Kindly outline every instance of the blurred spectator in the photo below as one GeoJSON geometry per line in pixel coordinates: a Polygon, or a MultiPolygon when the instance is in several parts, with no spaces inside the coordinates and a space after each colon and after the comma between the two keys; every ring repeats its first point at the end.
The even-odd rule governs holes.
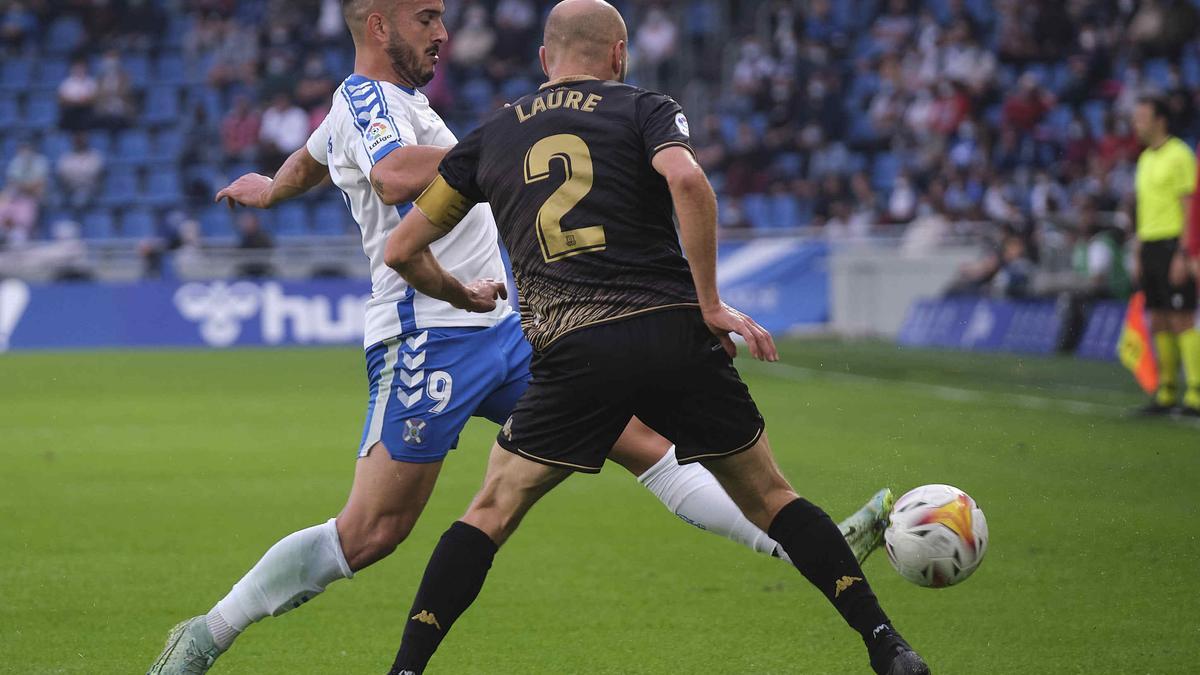
{"type": "Polygon", "coordinates": [[[176,268],[185,267],[199,260],[202,254],[203,245],[200,222],[186,217],[181,213],[177,212],[168,216],[165,236],[144,241],[139,244],[138,251],[143,263],[143,277],[153,279],[162,278],[166,272],[168,256],[172,258],[176,268]]]}
{"type": "Polygon", "coordinates": [[[7,166],[5,187],[0,192],[0,241],[9,247],[22,245],[29,240],[37,222],[41,203],[45,196],[49,171],[49,161],[37,152],[31,142],[24,141],[19,144],[15,155],[7,166]]]}
{"type": "MultiPolygon", "coordinates": [[[[247,251],[265,251],[273,248],[274,243],[269,234],[262,229],[258,217],[252,210],[241,210],[238,215],[237,224],[239,239],[238,248],[247,251]]],[[[249,257],[238,267],[238,276],[257,278],[269,276],[274,272],[268,256],[260,256],[254,255],[249,257]]]]}
{"type": "Polygon", "coordinates": [[[298,105],[305,110],[312,111],[316,124],[309,124],[314,130],[324,118],[330,108],[332,96],[337,85],[326,72],[324,61],[319,54],[312,54],[306,60],[300,80],[295,84],[295,98],[298,105]]]}
{"type": "Polygon", "coordinates": [[[104,159],[100,153],[90,145],[88,136],[83,133],[76,133],[73,138],[72,149],[59,158],[56,169],[63,198],[70,207],[80,209],[89,206],[96,195],[104,165],[104,159]]]}
{"type": "Polygon", "coordinates": [[[131,124],[137,112],[133,98],[133,91],[129,75],[122,66],[119,53],[115,51],[108,51],[99,62],[95,106],[96,124],[113,131],[123,129],[131,124]]]}
{"type": "Polygon", "coordinates": [[[286,93],[276,94],[272,106],[263,113],[259,132],[260,150],[260,160],[266,170],[273,171],[279,168],[289,155],[306,143],[310,132],[309,119],[304,110],[296,105],[286,93]]]}
{"type": "Polygon", "coordinates": [[[1091,200],[1085,200],[1079,211],[1079,221],[1077,227],[1077,240],[1072,252],[1072,269],[1084,285],[1085,296],[1089,298],[1110,298],[1122,300],[1129,298],[1132,288],[1132,280],[1126,265],[1124,250],[1119,230],[1102,226],[1096,206],[1091,200]]]}
{"type": "Polygon", "coordinates": [[[204,32],[195,39],[197,50],[213,54],[214,58],[208,73],[208,80],[213,86],[223,89],[234,83],[254,84],[257,76],[257,68],[260,41],[254,25],[232,19],[217,19],[211,24],[197,29],[204,32]]]}
{"type": "Polygon", "coordinates": [[[887,218],[894,223],[907,223],[915,217],[917,206],[917,194],[911,182],[911,178],[907,173],[903,173],[894,181],[886,212],[887,218]]]}
{"type": "Polygon", "coordinates": [[[1005,123],[1025,134],[1031,133],[1036,125],[1040,122],[1053,105],[1053,98],[1039,86],[1036,76],[1031,73],[1027,73],[1020,78],[1017,90],[1006,99],[1003,110],[1005,123]]]}
{"type": "Polygon", "coordinates": [[[642,86],[653,89],[661,89],[666,82],[671,65],[676,55],[678,36],[678,28],[672,19],[662,7],[653,6],[646,12],[633,37],[633,45],[642,86]]]}
{"type": "Polygon", "coordinates": [[[98,93],[98,83],[90,74],[86,60],[81,59],[72,62],[68,75],[58,87],[58,97],[60,114],[59,127],[69,131],[79,131],[89,129],[94,123],[96,101],[98,93]]]}
{"type": "Polygon", "coordinates": [[[0,6],[0,47],[11,53],[18,51],[38,28],[37,16],[27,7],[26,3],[19,0],[15,0],[0,6]]]}
{"type": "Polygon", "coordinates": [[[464,14],[463,24],[455,33],[449,56],[452,63],[468,70],[477,68],[487,61],[496,43],[496,33],[489,21],[487,7],[476,2],[469,5],[464,14]]]}
{"type": "Polygon", "coordinates": [[[262,118],[246,96],[238,96],[234,101],[233,107],[226,115],[221,124],[221,144],[226,156],[239,161],[251,161],[257,156],[262,118]]]}

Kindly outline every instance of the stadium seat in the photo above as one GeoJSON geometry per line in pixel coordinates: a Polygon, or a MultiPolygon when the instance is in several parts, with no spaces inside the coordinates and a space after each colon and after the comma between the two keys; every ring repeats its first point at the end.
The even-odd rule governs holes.
{"type": "Polygon", "coordinates": [[[149,58],[141,54],[126,53],[121,56],[121,63],[122,67],[128,76],[132,86],[137,89],[141,89],[145,87],[149,79],[149,58]]]}
{"type": "Polygon", "coordinates": [[[153,213],[145,209],[134,209],[124,213],[120,220],[119,237],[127,239],[140,239],[154,236],[156,232],[156,222],[153,213]]]}
{"type": "Polygon", "coordinates": [[[167,53],[158,57],[153,63],[150,76],[151,85],[184,85],[189,81],[187,68],[183,58],[177,53],[167,53]]]}
{"type": "Polygon", "coordinates": [[[337,199],[323,202],[315,207],[312,212],[313,230],[315,234],[329,236],[342,236],[351,232],[352,222],[351,217],[344,203],[339,196],[337,199]]]}
{"type": "Polygon", "coordinates": [[[129,129],[118,134],[115,147],[112,153],[112,158],[115,162],[131,164],[143,164],[149,160],[151,149],[149,134],[144,129],[129,129]]]}
{"type": "Polygon", "coordinates": [[[33,80],[33,63],[32,59],[20,57],[6,57],[0,65],[0,86],[7,89],[20,90],[28,88],[33,80]]]}
{"type": "Polygon", "coordinates": [[[47,33],[43,49],[50,54],[70,54],[82,45],[86,37],[86,31],[80,19],[73,15],[66,15],[58,18],[51,24],[47,33]]]}
{"type": "Polygon", "coordinates": [[[167,207],[179,204],[183,200],[182,181],[177,169],[174,165],[157,166],[148,172],[141,200],[150,206],[167,207]]]}
{"type": "Polygon", "coordinates": [[[148,154],[148,160],[155,162],[174,162],[179,160],[183,153],[185,144],[185,139],[181,131],[168,129],[155,134],[152,150],[148,154]]]}
{"type": "Polygon", "coordinates": [[[142,121],[146,124],[154,126],[173,124],[177,123],[180,117],[179,92],[173,84],[157,84],[148,90],[143,108],[142,121]]]}
{"type": "Polygon", "coordinates": [[[138,178],[135,172],[126,167],[112,167],[106,174],[98,200],[101,205],[119,207],[127,207],[132,205],[139,199],[138,178]]]}
{"type": "Polygon", "coordinates": [[[53,128],[57,125],[59,112],[56,92],[45,90],[31,94],[24,113],[24,121],[26,125],[39,129],[53,128]]]}
{"type": "Polygon", "coordinates": [[[72,146],[72,137],[66,133],[58,132],[49,132],[44,137],[42,142],[41,151],[50,161],[52,164],[56,164],[58,159],[71,150],[72,146]]]}
{"type": "Polygon", "coordinates": [[[770,219],[773,227],[787,229],[800,227],[808,224],[806,220],[802,222],[798,200],[794,195],[788,194],[771,195],[768,199],[770,219]]]}
{"type": "Polygon", "coordinates": [[[309,224],[309,216],[308,209],[301,203],[290,203],[280,206],[275,212],[273,234],[282,238],[304,236],[311,235],[309,224]]]}
{"type": "Polygon", "coordinates": [[[200,220],[202,232],[205,237],[225,238],[234,237],[233,213],[226,205],[214,205],[206,208],[200,216],[200,220]]]}
{"type": "Polygon", "coordinates": [[[1098,138],[1104,135],[1104,121],[1109,109],[1109,105],[1102,101],[1093,100],[1087,102],[1083,108],[1083,113],[1093,136],[1098,138]]]}
{"type": "MultiPolygon", "coordinates": [[[[15,98],[11,96],[0,96],[0,129],[6,130],[10,130],[20,126],[21,118],[19,107],[15,98]]],[[[5,156],[12,156],[7,154],[5,156]]]]}
{"type": "Polygon", "coordinates": [[[96,209],[85,215],[82,224],[82,235],[85,239],[96,240],[109,239],[115,236],[114,220],[111,212],[106,209],[96,209]]]}
{"type": "Polygon", "coordinates": [[[771,214],[766,195],[760,194],[747,194],[742,201],[744,214],[748,222],[756,229],[771,229],[774,225],[771,220],[771,214]]]}
{"type": "Polygon", "coordinates": [[[42,86],[55,88],[67,77],[69,70],[69,61],[65,58],[48,56],[41,59],[37,65],[37,83],[42,86]]]}

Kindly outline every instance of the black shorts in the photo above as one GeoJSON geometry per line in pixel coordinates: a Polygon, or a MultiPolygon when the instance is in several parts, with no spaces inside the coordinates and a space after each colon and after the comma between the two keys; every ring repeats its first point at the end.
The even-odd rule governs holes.
{"type": "Polygon", "coordinates": [[[1175,286],[1170,283],[1169,274],[1171,262],[1179,250],[1180,244],[1178,239],[1142,242],[1140,255],[1141,277],[1141,284],[1146,296],[1146,308],[1154,310],[1193,311],[1197,310],[1198,298],[1196,281],[1190,274],[1183,285],[1175,286]]]}
{"type": "Polygon", "coordinates": [[[531,383],[497,438],[499,446],[534,461],[582,472],[599,473],[612,447],[634,415],[675,444],[679,464],[732,455],[751,448],[763,434],[764,420],[726,352],[706,327],[697,308],[678,308],[651,312],[570,333],[534,355],[531,365],[531,383]]]}

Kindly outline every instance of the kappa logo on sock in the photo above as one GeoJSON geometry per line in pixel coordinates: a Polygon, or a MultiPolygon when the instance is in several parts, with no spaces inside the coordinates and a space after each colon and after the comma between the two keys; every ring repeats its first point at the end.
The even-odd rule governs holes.
{"type": "Polygon", "coordinates": [[[844,576],[835,582],[835,599],[840,596],[841,593],[849,589],[854,583],[862,581],[864,580],[859,577],[844,576]]]}
{"type": "Polygon", "coordinates": [[[881,632],[888,631],[890,630],[890,626],[886,623],[878,626],[873,630],[872,634],[872,638],[878,637],[881,632]]]}
{"type": "Polygon", "coordinates": [[[423,610],[412,617],[411,620],[415,621],[436,627],[440,632],[442,628],[437,620],[436,616],[432,613],[426,610],[423,610]]]}

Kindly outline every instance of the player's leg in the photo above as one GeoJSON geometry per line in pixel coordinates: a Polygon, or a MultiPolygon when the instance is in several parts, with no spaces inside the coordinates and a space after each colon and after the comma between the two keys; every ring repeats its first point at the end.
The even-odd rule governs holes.
{"type": "Polygon", "coordinates": [[[537,463],[505,450],[498,445],[493,448],[484,484],[463,517],[445,532],[431,556],[407,620],[401,645],[390,673],[412,675],[422,673],[436,650],[457,619],[468,609],[480,592],[497,551],[516,529],[524,516],[539,499],[570,475],[570,470],[537,463]]]}
{"type": "MultiPolygon", "coordinates": [[[[1190,416],[1200,416],[1200,333],[1196,329],[1196,311],[1199,298],[1195,279],[1189,273],[1183,284],[1172,287],[1171,304],[1173,308],[1168,319],[1169,323],[1168,330],[1174,335],[1186,380],[1186,387],[1179,387],[1183,391],[1182,404],[1184,414],[1190,416]]],[[[1183,264],[1177,260],[1173,260],[1172,264],[1176,265],[1183,264]]]]}
{"type": "Polygon", "coordinates": [[[674,445],[634,418],[614,446],[609,459],[623,467],[631,473],[675,515],[685,522],[705,531],[724,537],[760,553],[786,558],[786,553],[764,532],[748,521],[712,475],[700,464],[681,465],[676,461],[674,445]]]}
{"type": "Polygon", "coordinates": [[[1154,345],[1159,374],[1159,387],[1152,402],[1142,410],[1145,414],[1168,414],[1180,401],[1179,376],[1181,353],[1179,340],[1172,324],[1172,292],[1169,275],[1173,249],[1165,242],[1144,242],[1141,248],[1140,263],[1142,271],[1142,287],[1144,291],[1149,318],[1149,327],[1154,345]]]}
{"type": "Polygon", "coordinates": [[[920,674],[929,672],[926,665],[893,628],[872,590],[861,567],[837,526],[822,509],[799,496],[780,472],[764,434],[749,450],[730,456],[705,460],[705,464],[751,521],[768,532],[789,554],[795,567],[826,596],[850,626],[859,633],[867,647],[872,668],[881,675],[920,674]]]}

